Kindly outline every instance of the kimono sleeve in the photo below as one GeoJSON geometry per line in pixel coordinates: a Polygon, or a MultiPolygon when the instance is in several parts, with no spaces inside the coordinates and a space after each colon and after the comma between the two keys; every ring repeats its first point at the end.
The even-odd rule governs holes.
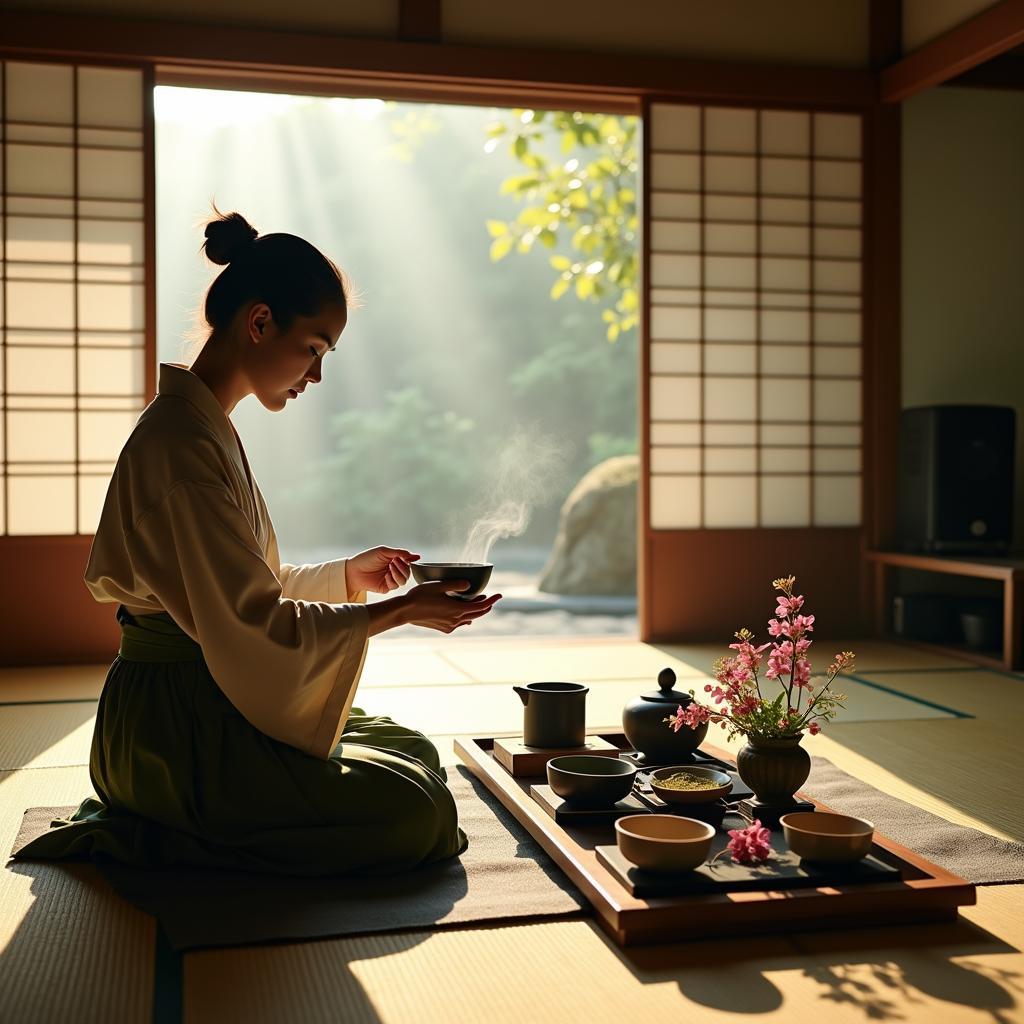
{"type": "Polygon", "coordinates": [[[284,595],[294,599],[317,600],[331,602],[345,602],[350,600],[345,579],[345,566],[347,559],[343,558],[322,563],[293,565],[288,563],[281,563],[279,577],[284,595]]]}
{"type": "Polygon", "coordinates": [[[348,558],[341,558],[320,563],[294,564],[281,562],[276,534],[268,515],[266,522],[269,538],[267,553],[268,563],[280,581],[283,595],[288,598],[315,601],[365,603],[366,591],[348,592],[345,569],[348,558]]]}
{"type": "Polygon", "coordinates": [[[212,676],[231,703],[257,729],[314,756],[326,758],[334,746],[350,710],[365,654],[369,621],[366,605],[325,603],[284,597],[281,583],[264,556],[249,521],[226,487],[181,480],[130,531],[124,540],[135,572],[185,632],[199,643],[212,676]]]}

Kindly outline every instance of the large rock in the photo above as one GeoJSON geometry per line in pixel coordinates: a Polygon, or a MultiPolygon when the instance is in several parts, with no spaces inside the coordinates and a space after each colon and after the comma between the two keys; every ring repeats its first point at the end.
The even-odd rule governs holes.
{"type": "Polygon", "coordinates": [[[636,593],[637,507],[637,487],[639,472],[639,458],[636,454],[610,458],[591,469],[574,488],[562,507],[558,533],[552,553],[541,577],[539,590],[550,593],[580,595],[627,595],[636,593]]]}

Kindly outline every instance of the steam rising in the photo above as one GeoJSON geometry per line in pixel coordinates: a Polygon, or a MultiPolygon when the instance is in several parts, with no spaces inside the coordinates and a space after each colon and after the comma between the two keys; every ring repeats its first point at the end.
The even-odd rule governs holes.
{"type": "Polygon", "coordinates": [[[494,461],[492,472],[485,484],[484,495],[475,508],[476,517],[465,536],[466,540],[456,560],[462,562],[487,562],[493,544],[500,539],[521,535],[528,526],[533,509],[548,497],[554,484],[562,477],[571,453],[571,446],[553,439],[536,428],[517,428],[494,461]]]}

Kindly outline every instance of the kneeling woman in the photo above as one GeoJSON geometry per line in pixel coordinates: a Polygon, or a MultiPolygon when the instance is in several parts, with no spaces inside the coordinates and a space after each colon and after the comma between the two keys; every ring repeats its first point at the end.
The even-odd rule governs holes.
{"type": "Polygon", "coordinates": [[[423,734],[352,706],[370,635],[409,622],[449,633],[487,613],[500,595],[464,601],[449,596],[434,582],[368,605],[365,591],[388,592],[407,582],[412,552],[383,546],[320,565],[281,564],[272,522],[228,413],[249,393],[274,412],[321,378],[321,361],[347,326],[347,292],[339,269],[310,243],[290,234],[259,235],[237,212],[211,221],[206,228],[206,256],[225,267],[210,287],[203,306],[211,334],[193,365],[161,363],[157,396],[145,409],[117,460],[84,578],[97,601],[117,603],[123,639],[100,698],[89,767],[95,792],[72,817],[20,850],[21,857],[107,856],[135,864],[191,863],[308,875],[394,873],[459,855],[467,845],[436,749],[423,734]]]}

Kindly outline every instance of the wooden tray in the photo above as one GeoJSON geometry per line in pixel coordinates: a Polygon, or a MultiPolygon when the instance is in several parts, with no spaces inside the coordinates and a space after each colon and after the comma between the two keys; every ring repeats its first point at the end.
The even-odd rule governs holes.
{"type": "MultiPolygon", "coordinates": [[[[615,842],[612,823],[560,824],[530,795],[530,787],[543,778],[514,778],[493,758],[494,738],[458,737],[454,749],[465,764],[533,836],[593,905],[600,926],[621,946],[636,945],[736,934],[751,927],[766,932],[949,920],[956,917],[958,907],[976,902],[974,885],[942,869],[912,851],[876,833],[872,853],[879,861],[899,868],[902,880],[819,885],[805,888],[692,894],[641,898],[631,894],[616,875],[598,860],[597,847],[615,842]]],[[[610,732],[598,734],[624,752],[631,751],[623,733],[610,732]]],[[[705,744],[706,752],[729,762],[728,754],[705,744]]],[[[826,805],[815,802],[819,810],[830,810],[826,805]]]]}

